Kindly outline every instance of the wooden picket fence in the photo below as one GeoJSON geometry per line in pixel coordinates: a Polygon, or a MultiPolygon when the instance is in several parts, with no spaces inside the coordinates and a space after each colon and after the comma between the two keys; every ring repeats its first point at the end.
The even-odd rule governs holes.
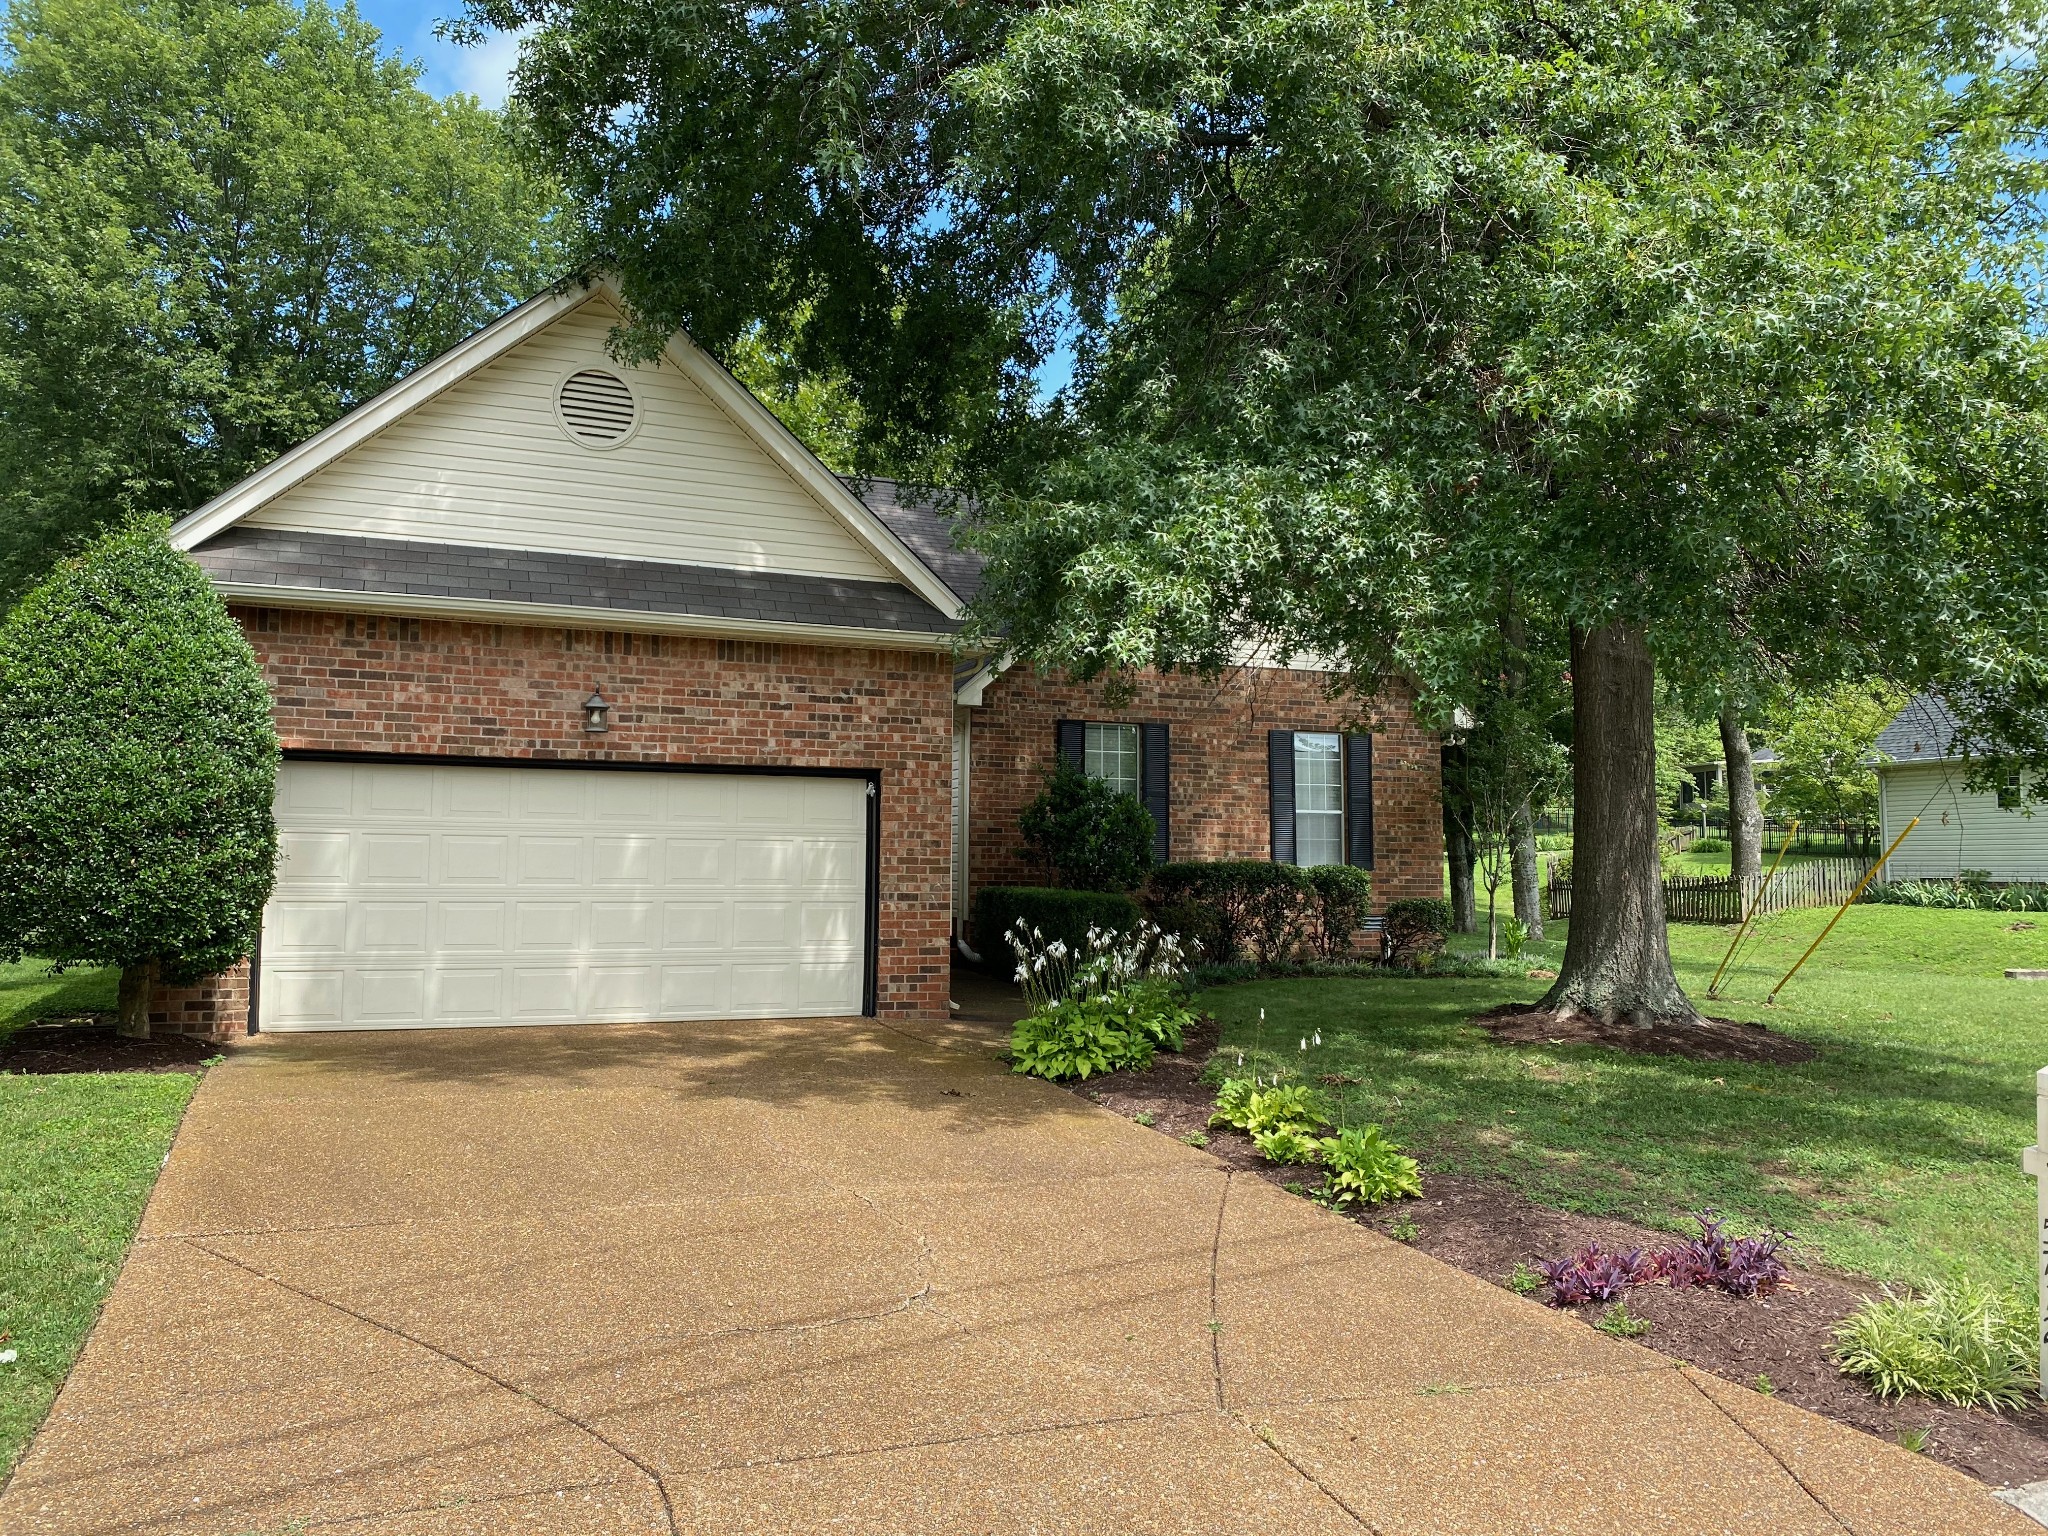
{"type": "MultiPolygon", "coordinates": [[[[1757,914],[1761,916],[1797,908],[1834,906],[1846,899],[1869,869],[1871,861],[1855,858],[1831,858],[1782,867],[1770,883],[1757,914]]],[[[1730,877],[1671,877],[1662,881],[1666,921],[1717,924],[1739,923],[1767,878],[1761,875],[1737,881],[1730,877]]],[[[1548,884],[1547,914],[1555,920],[1571,916],[1571,881],[1553,877],[1548,884]]]]}

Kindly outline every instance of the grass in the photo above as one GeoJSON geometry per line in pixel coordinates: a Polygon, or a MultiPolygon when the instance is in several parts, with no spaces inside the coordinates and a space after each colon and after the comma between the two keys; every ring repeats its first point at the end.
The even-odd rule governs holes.
{"type": "MultiPolygon", "coordinates": [[[[0,1476],[11,1470],[62,1381],[123,1260],[141,1211],[197,1079],[190,1074],[0,1075],[0,1333],[18,1358],[0,1368],[0,1476]]],[[[87,972],[52,979],[40,963],[0,966],[0,1040],[43,1013],[112,1007],[115,973],[87,972]]]]}
{"type": "MultiPolygon", "coordinates": [[[[2016,932],[2012,914],[1855,907],[1771,1009],[1761,1000],[1826,921],[1828,911],[1796,911],[1769,920],[1727,980],[1715,1013],[1758,1020],[1819,1046],[1818,1059],[1798,1066],[1692,1062],[1588,1047],[1504,1045],[1464,1020],[1502,1002],[1536,1000],[1547,983],[1506,978],[1358,978],[1256,982],[1204,993],[1231,1050],[1252,1049],[1313,1076],[1344,1074],[1361,1080],[1329,1090],[1343,1123],[1379,1122],[1433,1171],[1498,1177],[1550,1206],[1681,1231],[1692,1209],[1718,1208],[1740,1229],[1789,1229],[1801,1259],[1898,1284],[1968,1275],[1999,1290],[2032,1285],[2034,1190],[2019,1168],[2019,1150],[2034,1139],[2033,1072],[2048,1062],[2048,989],[2002,978],[2005,966],[2048,967],[2048,923],[2016,932]],[[1324,1043],[1303,1055],[1295,1042],[1319,1030],[1324,1043]]],[[[1682,982],[1699,998],[1728,942],[1729,929],[1674,924],[1670,940],[1682,982]]],[[[1556,926],[1531,958],[1555,965],[1563,940],[1556,926]]]]}
{"type": "Polygon", "coordinates": [[[2040,1387],[2036,1313],[2029,1297],[2008,1298],[1966,1282],[1935,1286],[1921,1294],[1889,1294],[1869,1301],[1837,1331],[1837,1357],[1844,1371],[1865,1379],[1880,1396],[1923,1396],[1958,1405],[2013,1409],[2024,1407],[2040,1387]]]}

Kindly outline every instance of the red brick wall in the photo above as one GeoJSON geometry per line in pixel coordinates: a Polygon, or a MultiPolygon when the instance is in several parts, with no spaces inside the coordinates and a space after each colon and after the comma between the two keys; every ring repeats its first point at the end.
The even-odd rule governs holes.
{"type": "Polygon", "coordinates": [[[1062,718],[1169,724],[1171,756],[1170,803],[1171,857],[1176,860],[1266,859],[1271,857],[1266,733],[1274,729],[1329,731],[1369,728],[1374,740],[1375,911],[1396,899],[1443,895],[1439,739],[1416,724],[1408,697],[1388,696],[1368,709],[1357,700],[1330,698],[1324,673],[1246,668],[1215,682],[1180,675],[1145,676],[1128,705],[1114,709],[1102,701],[1103,687],[1038,676],[1020,665],[993,681],[973,714],[969,885],[1043,883],[1047,875],[1022,852],[1018,815],[1040,788],[1040,775],[1054,754],[1055,722],[1062,718]]]}
{"type": "Polygon", "coordinates": [[[255,649],[274,695],[279,733],[285,748],[550,759],[879,769],[881,777],[878,1011],[885,1015],[943,1017],[948,997],[952,692],[950,658],[939,654],[238,608],[233,611],[255,649]],[[580,702],[598,685],[614,706],[604,735],[584,732],[580,702]]]}
{"type": "Polygon", "coordinates": [[[159,985],[151,999],[150,1024],[153,1033],[185,1034],[224,1039],[245,1034],[248,1021],[249,997],[249,966],[245,961],[228,971],[189,986],[159,985]]]}

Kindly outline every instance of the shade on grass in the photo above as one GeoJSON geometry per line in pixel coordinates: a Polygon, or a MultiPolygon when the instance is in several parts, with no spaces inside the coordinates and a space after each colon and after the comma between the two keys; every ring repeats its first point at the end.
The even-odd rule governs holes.
{"type": "MultiPolygon", "coordinates": [[[[1680,1230],[1690,1210],[1714,1206],[1740,1226],[1789,1228],[1802,1258],[1889,1281],[1915,1282],[1962,1271],[1998,1287],[2032,1285],[2034,1191],[2018,1160],[2034,1136],[2033,1073],[2048,1062],[2048,985],[2004,980],[2005,967],[2048,967],[2048,923],[2014,932],[2014,914],[1855,907],[1772,1009],[1760,1001],[1826,921],[1827,911],[1790,912],[1768,922],[1710,1011],[1766,1023],[1821,1048],[1816,1061],[1795,1066],[1695,1062],[1587,1047],[1503,1044],[1463,1020],[1498,1003],[1537,1000],[1543,981],[1378,978],[1260,982],[1203,993],[1233,1051],[1260,1043],[1258,1010],[1265,1007],[1264,1050],[1311,1075],[1348,1074],[1363,1082],[1332,1089],[1346,1123],[1378,1121],[1436,1171],[1501,1177],[1547,1205],[1680,1230]],[[1324,1044],[1302,1055],[1296,1043],[1319,1030],[1324,1044]]],[[[1729,938],[1729,929],[1674,925],[1671,941],[1681,980],[1699,998],[1729,938]]],[[[1540,951],[1561,951],[1561,926],[1540,951]]]]}
{"type": "MultiPolygon", "coordinates": [[[[0,1368],[0,1474],[13,1466],[61,1382],[115,1277],[173,1134],[198,1079],[187,1073],[148,1074],[0,1075],[0,1330],[18,1358],[0,1368]]],[[[0,967],[0,1038],[42,1012],[113,1006],[114,972],[84,972],[53,980],[39,963],[0,967]]]]}

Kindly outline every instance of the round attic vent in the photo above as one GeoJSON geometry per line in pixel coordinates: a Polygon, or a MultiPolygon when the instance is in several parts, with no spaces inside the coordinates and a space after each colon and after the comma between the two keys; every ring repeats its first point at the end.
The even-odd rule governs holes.
{"type": "Polygon", "coordinates": [[[637,401],[624,379],[603,369],[585,369],[568,376],[558,388],[556,403],[558,416],[567,434],[588,447],[601,449],[618,446],[631,436],[637,424],[637,401]]]}

